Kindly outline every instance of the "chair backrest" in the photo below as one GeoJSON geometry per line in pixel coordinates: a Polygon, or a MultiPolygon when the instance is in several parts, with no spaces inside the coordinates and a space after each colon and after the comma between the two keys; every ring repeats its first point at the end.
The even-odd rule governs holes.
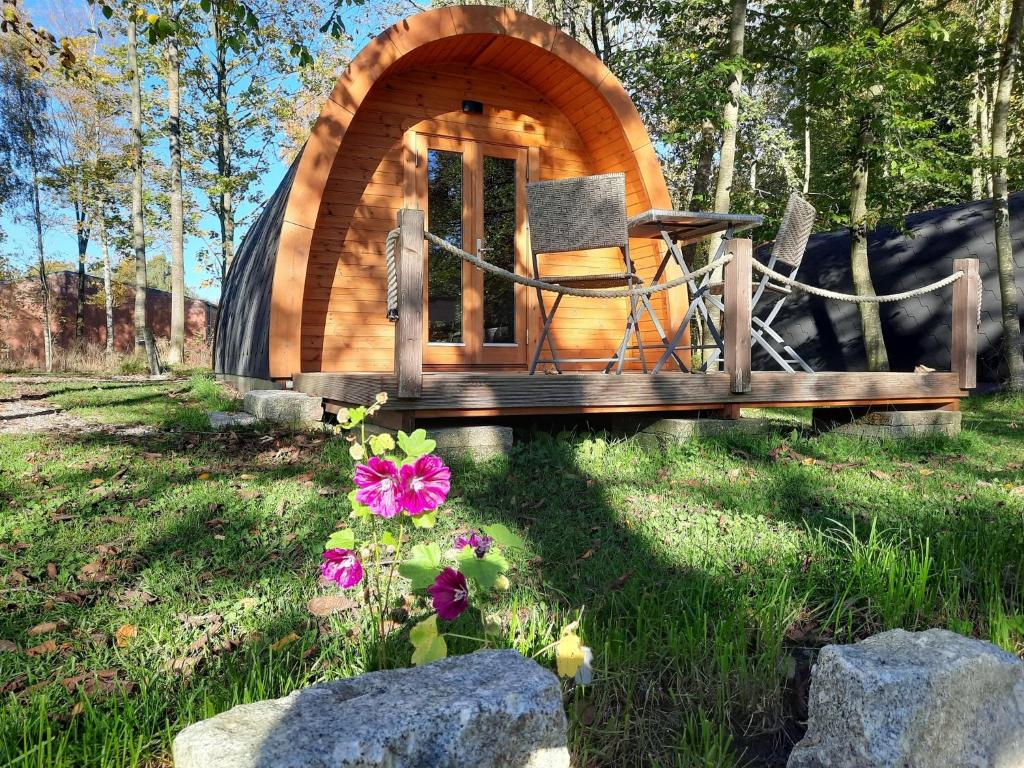
{"type": "Polygon", "coordinates": [[[609,247],[627,247],[628,235],[625,195],[625,178],[622,172],[602,175],[536,182],[527,185],[528,220],[530,228],[531,250],[534,254],[580,251],[609,247]]]}
{"type": "Polygon", "coordinates": [[[787,203],[773,246],[772,255],[777,261],[792,267],[795,271],[801,264],[816,216],[816,209],[798,194],[792,193],[787,203]]]}

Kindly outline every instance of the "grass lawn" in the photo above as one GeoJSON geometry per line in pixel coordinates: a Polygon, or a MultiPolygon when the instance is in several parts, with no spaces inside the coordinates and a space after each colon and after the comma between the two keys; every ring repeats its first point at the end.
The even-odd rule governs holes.
{"type": "MultiPolygon", "coordinates": [[[[782,765],[804,717],[808,675],[815,649],[828,642],[849,642],[886,628],[942,626],[987,639],[1019,654],[1024,648],[1024,605],[1021,598],[1024,539],[1024,399],[980,397],[966,404],[964,435],[956,440],[880,443],[806,432],[789,424],[766,436],[707,440],[646,454],[632,442],[585,433],[537,435],[519,442],[511,459],[454,466],[453,495],[433,532],[414,531],[413,539],[446,541],[457,529],[501,521],[528,541],[528,552],[510,554],[512,588],[492,607],[504,617],[504,644],[534,655],[582,611],[582,636],[595,652],[595,685],[565,688],[576,765],[782,765]]],[[[318,617],[307,610],[308,600],[331,592],[317,580],[322,542],[346,516],[351,461],[340,438],[254,431],[212,433],[205,425],[204,409],[234,406],[210,381],[197,378],[158,384],[51,384],[35,387],[72,414],[109,423],[145,423],[160,428],[150,434],[86,433],[0,437],[0,691],[0,766],[167,766],[171,739],[185,725],[240,703],[280,695],[312,682],[357,674],[371,668],[377,655],[359,609],[318,617]]],[[[407,626],[429,611],[422,599],[410,599],[397,615],[389,652],[400,664],[408,661],[407,626]]],[[[469,611],[450,628],[461,635],[479,634],[469,611]]],[[[473,641],[452,639],[451,650],[470,651],[473,641]]]]}

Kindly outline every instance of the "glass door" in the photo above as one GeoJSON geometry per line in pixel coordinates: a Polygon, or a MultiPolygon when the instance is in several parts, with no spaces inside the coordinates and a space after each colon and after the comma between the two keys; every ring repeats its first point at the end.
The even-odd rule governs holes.
{"type": "MultiPolygon", "coordinates": [[[[528,262],[525,207],[526,149],[432,136],[418,136],[416,158],[420,167],[416,185],[425,210],[427,228],[444,239],[508,271],[526,274],[528,262]]],[[[517,368],[526,364],[527,334],[527,294],[525,288],[494,274],[477,269],[429,242],[426,251],[425,330],[424,364],[441,366],[476,365],[517,368]]]]}

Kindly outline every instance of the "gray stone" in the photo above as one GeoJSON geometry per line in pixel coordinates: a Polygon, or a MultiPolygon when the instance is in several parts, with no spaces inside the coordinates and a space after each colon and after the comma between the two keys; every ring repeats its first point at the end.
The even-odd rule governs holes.
{"type": "Polygon", "coordinates": [[[627,433],[635,431],[637,439],[645,448],[654,449],[703,437],[731,434],[751,434],[761,432],[770,428],[771,424],[767,419],[757,418],[723,419],[709,418],[666,418],[653,421],[637,429],[629,430],[620,420],[618,429],[627,433]]]}
{"type": "Polygon", "coordinates": [[[569,768],[565,719],[559,682],[553,673],[511,650],[491,651],[453,657],[417,668],[369,673],[342,681],[314,685],[283,698],[242,705],[185,729],[172,742],[175,768],[405,768],[569,768]]]}
{"type": "Polygon", "coordinates": [[[267,379],[251,377],[233,374],[217,373],[215,377],[217,381],[227,384],[235,389],[239,394],[244,395],[250,391],[255,390],[264,390],[279,389],[278,385],[274,381],[267,379]]]}
{"type": "Polygon", "coordinates": [[[235,412],[213,411],[209,411],[208,414],[210,425],[213,429],[224,429],[237,426],[249,426],[260,421],[253,415],[243,411],[235,412]]]}
{"type": "Polygon", "coordinates": [[[874,636],[854,645],[834,645],[823,648],[812,671],[808,732],[791,753],[787,768],[905,768],[1019,768],[1024,765],[1024,665],[1018,658],[991,644],[939,629],[913,633],[898,629],[874,636]]]}
{"type": "Polygon", "coordinates": [[[251,390],[244,395],[244,410],[261,420],[282,424],[312,426],[320,424],[323,418],[323,409],[322,398],[309,396],[301,393],[285,390],[251,390]]]}
{"type": "Polygon", "coordinates": [[[956,437],[961,433],[962,414],[958,411],[934,410],[896,410],[874,411],[855,418],[848,409],[816,409],[812,416],[815,429],[828,430],[841,434],[878,439],[890,439],[938,436],[956,437]]]}
{"type": "Polygon", "coordinates": [[[508,455],[513,443],[513,428],[490,425],[476,425],[428,429],[428,436],[437,442],[436,452],[447,458],[458,459],[468,454],[477,459],[485,459],[500,455],[508,455]]]}

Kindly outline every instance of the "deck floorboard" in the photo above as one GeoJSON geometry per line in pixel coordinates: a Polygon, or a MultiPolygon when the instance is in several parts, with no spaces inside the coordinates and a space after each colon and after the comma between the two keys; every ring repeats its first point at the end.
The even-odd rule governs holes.
{"type": "Polygon", "coordinates": [[[389,394],[386,410],[415,411],[417,416],[444,415],[489,415],[503,413],[558,413],[615,412],[721,408],[729,405],[786,407],[882,404],[940,404],[953,402],[968,394],[960,389],[956,373],[937,372],[921,373],[793,373],[752,371],[750,393],[732,394],[727,373],[698,374],[664,373],[658,375],[582,373],[532,376],[520,373],[425,372],[421,397],[405,399],[397,397],[397,378],[391,374],[339,373],[299,373],[294,376],[294,389],[341,404],[370,403],[379,391],[389,394]]]}

